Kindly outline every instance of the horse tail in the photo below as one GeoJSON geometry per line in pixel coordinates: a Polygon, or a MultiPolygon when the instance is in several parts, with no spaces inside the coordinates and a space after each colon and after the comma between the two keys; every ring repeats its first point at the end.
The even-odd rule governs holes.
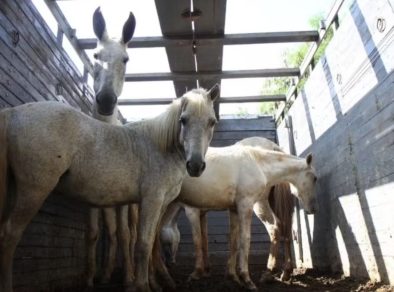
{"type": "Polygon", "coordinates": [[[8,180],[7,179],[8,176],[7,171],[8,171],[7,154],[7,115],[3,110],[0,114],[0,223],[2,223],[4,219],[4,214],[6,201],[8,180]]]}
{"type": "Polygon", "coordinates": [[[269,198],[270,205],[273,211],[278,218],[280,223],[279,230],[280,236],[286,238],[291,238],[292,223],[292,219],[294,210],[294,199],[292,195],[289,183],[281,183],[272,187],[270,191],[269,198]]]}

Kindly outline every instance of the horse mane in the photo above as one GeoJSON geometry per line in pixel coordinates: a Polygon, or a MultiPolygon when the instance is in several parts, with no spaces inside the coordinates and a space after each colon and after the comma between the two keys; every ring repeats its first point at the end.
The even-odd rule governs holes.
{"type": "Polygon", "coordinates": [[[156,143],[160,150],[166,152],[172,152],[179,149],[180,145],[178,137],[179,136],[180,128],[179,118],[182,110],[182,106],[184,102],[184,98],[182,96],[181,98],[175,99],[166,110],[155,118],[145,120],[129,124],[130,125],[136,125],[140,128],[142,128],[146,135],[150,137],[154,143],[156,143]]]}
{"type": "Polygon", "coordinates": [[[208,91],[202,88],[194,89],[186,93],[181,97],[174,99],[168,108],[161,114],[154,118],[128,124],[128,125],[132,127],[136,126],[143,129],[146,135],[150,137],[154,143],[156,143],[161,151],[168,152],[181,151],[181,145],[179,141],[180,127],[180,123],[179,121],[181,113],[188,104],[193,104],[193,107],[201,114],[203,108],[207,101],[208,95],[208,91]]]}

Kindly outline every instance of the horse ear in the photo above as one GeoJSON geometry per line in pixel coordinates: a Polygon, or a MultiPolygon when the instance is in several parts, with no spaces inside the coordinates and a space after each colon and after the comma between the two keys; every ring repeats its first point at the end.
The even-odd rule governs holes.
{"type": "Polygon", "coordinates": [[[307,165],[310,166],[312,162],[312,153],[309,153],[306,158],[307,165]]]}
{"type": "Polygon", "coordinates": [[[123,44],[127,44],[131,39],[133,36],[135,29],[136,24],[136,20],[134,15],[131,11],[129,15],[129,16],[123,27],[122,36],[122,40],[121,40],[123,44]]]}
{"type": "Polygon", "coordinates": [[[93,28],[96,36],[101,42],[107,40],[108,38],[108,36],[106,30],[106,24],[103,16],[101,12],[100,7],[98,7],[95,11],[93,15],[93,28]]]}
{"type": "Polygon", "coordinates": [[[212,101],[214,101],[219,97],[220,93],[220,86],[218,83],[216,84],[209,90],[208,94],[210,97],[212,101]]]}

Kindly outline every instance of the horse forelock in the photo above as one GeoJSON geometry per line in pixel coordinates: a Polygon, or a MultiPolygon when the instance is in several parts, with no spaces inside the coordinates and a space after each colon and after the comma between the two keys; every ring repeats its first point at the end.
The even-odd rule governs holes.
{"type": "Polygon", "coordinates": [[[204,115],[204,110],[208,103],[209,103],[208,96],[208,92],[206,89],[202,88],[197,88],[199,89],[194,89],[184,94],[183,99],[185,99],[185,104],[183,110],[185,109],[188,104],[192,104],[193,110],[200,117],[203,113],[204,115]]]}

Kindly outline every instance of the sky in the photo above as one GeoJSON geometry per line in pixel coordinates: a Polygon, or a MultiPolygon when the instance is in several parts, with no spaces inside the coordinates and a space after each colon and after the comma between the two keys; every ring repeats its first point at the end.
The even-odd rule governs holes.
{"type": "MultiPolygon", "coordinates": [[[[225,30],[225,34],[241,33],[310,30],[309,19],[318,14],[327,15],[335,0],[227,0],[225,30]]],[[[77,38],[95,38],[92,26],[92,14],[99,5],[106,20],[107,28],[110,37],[119,38],[124,22],[127,18],[129,11],[133,11],[137,21],[134,36],[162,36],[156,10],[154,0],[91,0],[77,1],[57,1],[71,26],[76,29],[77,38]]],[[[259,44],[257,45],[240,45],[224,46],[223,55],[223,70],[237,70],[275,68],[286,67],[283,63],[283,54],[286,49],[293,48],[300,44],[259,44]]],[[[164,48],[149,48],[147,49],[128,49],[130,60],[127,66],[127,73],[139,73],[170,72],[167,57],[164,48]]],[[[160,81],[158,82],[126,82],[120,98],[162,98],[175,97],[175,91],[172,81],[160,81]]],[[[260,95],[264,78],[244,78],[242,79],[222,79],[221,84],[221,96],[227,97],[234,96],[260,95]]],[[[163,111],[166,106],[123,106],[119,109],[127,120],[135,120],[152,117],[163,111]]],[[[235,114],[241,111],[246,111],[251,114],[258,114],[259,108],[258,104],[222,104],[220,108],[220,114],[235,114]]],[[[42,0],[32,0],[52,30],[56,35],[57,29],[56,22],[42,0]]],[[[80,71],[84,70],[83,66],[69,42],[64,37],[64,47],[76,64],[80,71]]],[[[86,50],[92,61],[94,50],[86,50]]],[[[90,85],[93,79],[89,78],[90,85]]]]}

